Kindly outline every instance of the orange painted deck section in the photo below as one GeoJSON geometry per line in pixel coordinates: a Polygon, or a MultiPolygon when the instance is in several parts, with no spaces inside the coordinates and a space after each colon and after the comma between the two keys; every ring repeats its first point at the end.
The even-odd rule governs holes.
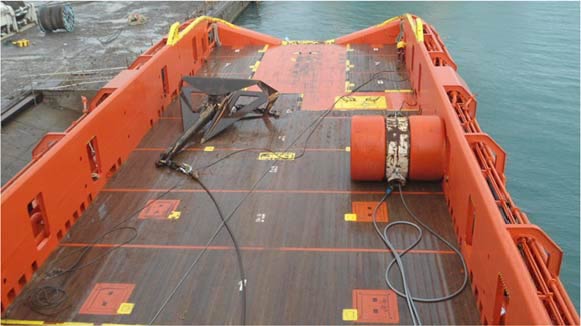
{"type": "MultiPolygon", "coordinates": [[[[177,159],[199,168],[240,149],[252,148],[199,172],[225,213],[233,211],[265,171],[269,171],[236,212],[229,224],[241,245],[247,280],[247,324],[353,324],[342,319],[342,310],[356,308],[366,313],[360,323],[412,323],[403,299],[388,296],[382,274],[392,258],[368,222],[346,222],[343,215],[353,210],[352,202],[374,202],[382,198],[385,182],[353,182],[350,177],[350,128],[353,115],[380,115],[402,109],[402,114],[439,116],[445,123],[447,146],[445,176],[440,182],[410,182],[402,192],[413,211],[461,250],[468,264],[469,286],[454,300],[431,304],[417,304],[424,324],[579,324],[579,317],[559,279],[561,250],[516,207],[505,188],[504,168],[506,156],[501,147],[479,129],[476,119],[476,99],[456,72],[456,66],[435,30],[416,16],[405,16],[325,43],[284,45],[281,40],[208,18],[182,24],[174,35],[154,45],[99,92],[87,112],[2,189],[2,319],[139,324],[148,323],[196,256],[206,248],[206,252],[155,324],[237,324],[241,314],[239,279],[232,242],[224,230],[206,247],[206,242],[219,225],[217,212],[199,185],[172,171],[154,168],[160,153],[182,133],[178,95],[183,75],[232,78],[255,78],[267,83],[282,93],[273,108],[282,114],[269,125],[260,120],[241,121],[204,145],[215,147],[211,152],[193,143],[177,159]],[[318,126],[302,157],[292,161],[257,161],[259,151],[284,149],[340,95],[385,96],[386,110],[333,110],[318,126]],[[119,297],[134,305],[131,313],[93,314],[87,298],[103,299],[92,291],[101,284],[135,285],[119,297]],[[67,305],[46,314],[29,305],[28,297],[41,286],[60,287],[67,295],[67,305]],[[82,250],[89,250],[83,262],[98,261],[56,279],[44,279],[48,272],[68,267],[82,250]],[[162,218],[144,210],[149,200],[173,200],[166,208],[180,212],[179,217],[162,218]],[[374,314],[377,295],[391,301],[383,320],[374,314]],[[399,54],[394,41],[402,28],[406,47],[399,54]],[[209,37],[215,23],[220,43],[209,37]],[[378,291],[365,300],[362,290],[378,291]]],[[[413,273],[410,286],[414,295],[432,297],[459,287],[463,273],[459,260],[446,246],[428,236],[403,259],[413,273]]],[[[396,192],[386,201],[389,221],[410,220],[396,192]]],[[[392,236],[398,249],[412,242],[416,231],[403,228],[392,236]]],[[[113,292],[105,295],[103,312],[110,313],[110,304],[118,305],[113,292]]],[[[299,141],[287,150],[300,152],[304,143],[299,141]]]]}

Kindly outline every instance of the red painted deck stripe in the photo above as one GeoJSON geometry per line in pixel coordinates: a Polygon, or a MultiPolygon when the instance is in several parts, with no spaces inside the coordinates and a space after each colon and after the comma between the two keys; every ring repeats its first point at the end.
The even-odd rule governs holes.
{"type": "MultiPolygon", "coordinates": [[[[323,119],[351,119],[351,116],[328,116],[323,119]]],[[[160,117],[159,120],[176,120],[180,121],[183,119],[180,117],[175,117],[169,116],[171,117],[160,117]]],[[[388,93],[383,93],[386,94],[390,94],[388,93]]],[[[341,95],[343,94],[340,94],[337,96],[341,95]]],[[[362,111],[364,110],[360,110],[358,111],[362,111]]],[[[379,93],[381,93],[380,91],[379,93]]]]}
{"type": "MultiPolygon", "coordinates": [[[[290,252],[325,252],[348,253],[389,253],[390,249],[368,248],[349,248],[327,247],[271,247],[271,248],[259,246],[241,246],[240,249],[247,251],[267,251],[290,252]]],[[[127,248],[146,249],[166,249],[189,250],[201,250],[205,248],[205,246],[186,245],[167,245],[145,244],[127,244],[122,246],[127,248]]],[[[99,244],[83,243],[78,243],[61,243],[60,247],[86,247],[86,246],[102,248],[110,248],[120,246],[120,244],[107,244],[103,243],[99,244]]],[[[420,254],[454,254],[454,252],[450,250],[429,250],[415,249],[409,251],[409,253],[420,254]]],[[[209,246],[207,250],[216,251],[234,250],[234,246],[209,246]]],[[[404,250],[397,250],[401,253],[404,250]]]]}
{"type": "MultiPolygon", "coordinates": [[[[247,152],[264,152],[266,149],[252,149],[248,150],[247,148],[230,148],[226,147],[222,148],[217,147],[212,151],[237,151],[244,150],[247,152]]],[[[344,147],[342,148],[307,148],[306,151],[311,152],[346,152],[344,147]]],[[[157,147],[140,147],[142,148],[137,148],[133,151],[154,151],[159,152],[167,150],[167,148],[157,147]]],[[[204,148],[194,147],[189,147],[184,149],[186,151],[204,151],[204,148]]],[[[302,148],[297,148],[295,149],[288,149],[288,151],[302,151],[302,148]]]]}
{"type": "MultiPolygon", "coordinates": [[[[345,190],[283,190],[261,189],[255,189],[253,193],[274,193],[287,194],[291,193],[298,194],[384,194],[386,191],[367,191],[345,190]]],[[[158,192],[191,193],[206,192],[202,189],[175,189],[145,188],[107,188],[102,190],[102,192],[129,192],[138,193],[149,192],[153,193],[158,192]]],[[[245,193],[249,191],[249,189],[209,189],[213,193],[245,193]]],[[[403,195],[443,195],[443,192],[415,191],[404,191],[403,195]]],[[[396,190],[394,193],[398,193],[396,190]]]]}

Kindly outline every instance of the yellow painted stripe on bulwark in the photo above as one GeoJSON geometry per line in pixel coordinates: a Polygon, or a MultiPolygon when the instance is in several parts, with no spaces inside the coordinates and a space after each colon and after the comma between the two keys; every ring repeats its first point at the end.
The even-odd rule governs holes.
{"type": "Polygon", "coordinates": [[[183,36],[187,34],[198,25],[203,21],[207,21],[211,23],[221,23],[226,25],[232,28],[239,28],[239,27],[227,21],[221,19],[208,16],[201,16],[197,18],[180,32],[178,32],[180,24],[179,22],[174,23],[170,28],[170,32],[168,34],[168,38],[165,44],[172,46],[176,44],[183,36]]]}
{"type": "Polygon", "coordinates": [[[392,22],[393,21],[397,20],[401,18],[401,16],[396,16],[394,17],[393,17],[384,21],[385,22],[379,23],[381,24],[376,25],[376,27],[381,27],[386,25],[392,22]]]}
{"type": "Polygon", "coordinates": [[[421,18],[416,18],[416,38],[418,41],[419,42],[424,42],[423,26],[423,22],[421,18]]]}

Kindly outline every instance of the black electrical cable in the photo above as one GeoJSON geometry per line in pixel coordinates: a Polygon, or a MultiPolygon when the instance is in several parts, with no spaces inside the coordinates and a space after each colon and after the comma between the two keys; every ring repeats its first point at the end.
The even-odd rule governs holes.
{"type": "MultiPolygon", "coordinates": [[[[259,184],[266,176],[270,170],[277,162],[273,162],[264,172],[252,186],[242,199],[238,203],[231,212],[216,229],[204,247],[192,262],[178,283],[154,315],[148,324],[151,325],[155,322],[161,313],[175,294],[183,282],[188,276],[212,243],[222,229],[242,205],[256,189],[259,184]]],[[[335,100],[331,106],[300,132],[294,139],[282,152],[286,152],[299,141],[302,136],[306,134],[309,129],[313,128],[307,136],[305,140],[302,152],[294,158],[298,159],[304,156],[309,141],[317,128],[322,122],[331,112],[339,101],[351,94],[356,92],[360,89],[374,80],[380,75],[384,73],[391,73],[400,71],[388,70],[384,70],[373,74],[371,78],[355,88],[350,92],[339,97],[335,100]]],[[[243,149],[231,154],[233,155],[249,149],[243,149]]],[[[245,290],[246,285],[242,279],[243,292],[245,290]]],[[[409,80],[406,78],[399,81],[409,80]]],[[[227,157],[217,160],[221,161],[227,157]]],[[[215,162],[211,165],[218,163],[219,162],[215,162]]]]}
{"type": "Polygon", "coordinates": [[[406,211],[415,223],[407,221],[398,221],[390,223],[384,227],[382,232],[377,223],[376,214],[380,206],[388,197],[392,191],[391,185],[388,187],[384,195],[375,207],[372,216],[374,227],[377,233],[384,243],[390,250],[394,258],[388,265],[385,271],[385,281],[388,287],[393,290],[396,294],[406,299],[411,318],[414,325],[421,325],[421,319],[414,302],[431,303],[435,303],[449,300],[460,294],[465,288],[468,282],[468,275],[466,263],[464,258],[460,251],[450,242],[444,238],[426,224],[417,216],[413,212],[406,203],[400,183],[397,185],[401,201],[406,211]],[[408,287],[407,282],[406,273],[401,258],[417,245],[421,241],[423,234],[422,230],[418,224],[442,242],[453,251],[459,258],[462,265],[464,276],[462,285],[452,293],[437,297],[429,298],[414,297],[408,287]],[[398,225],[405,225],[410,226],[416,229],[418,233],[417,238],[406,248],[400,254],[395,247],[390,241],[388,235],[388,231],[398,225]],[[389,275],[390,270],[394,265],[398,266],[403,285],[403,291],[396,288],[391,281],[389,275]]]}
{"type": "Polygon", "coordinates": [[[247,296],[245,288],[246,278],[243,263],[241,251],[238,243],[234,235],[227,222],[221,209],[212,193],[198,177],[193,179],[203,188],[210,198],[218,212],[219,216],[229,235],[233,243],[236,253],[240,276],[241,282],[241,289],[242,304],[241,325],[246,325],[246,314],[247,296]]]}
{"type": "MultiPolygon", "coordinates": [[[[246,325],[246,308],[247,304],[246,285],[246,278],[243,263],[241,250],[235,236],[227,222],[227,220],[224,216],[223,212],[213,194],[195,173],[190,172],[185,174],[189,176],[199,184],[210,198],[214,205],[217,211],[221,221],[220,228],[225,227],[233,243],[236,253],[241,285],[241,300],[242,304],[241,319],[241,325],[246,325]]],[[[195,266],[201,255],[198,256],[182,276],[168,297],[164,301],[161,307],[150,322],[149,325],[153,324],[153,323],[181,286],[195,266]]],[[[208,248],[209,244],[203,249],[205,250],[208,248]]]]}

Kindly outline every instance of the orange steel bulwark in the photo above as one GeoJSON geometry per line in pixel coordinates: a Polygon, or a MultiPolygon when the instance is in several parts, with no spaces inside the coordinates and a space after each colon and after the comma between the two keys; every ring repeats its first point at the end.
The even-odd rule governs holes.
{"type": "MultiPolygon", "coordinates": [[[[480,130],[475,119],[476,100],[457,73],[454,63],[434,28],[413,15],[407,15],[334,40],[331,44],[318,46],[346,47],[350,44],[394,44],[402,23],[405,46],[405,62],[418,105],[423,115],[437,115],[444,121],[447,146],[442,184],[455,228],[455,232],[468,265],[472,285],[483,323],[548,324],[579,324],[579,318],[558,277],[562,252],[540,229],[529,223],[525,215],[514,205],[505,187],[504,168],[505,154],[496,143],[480,130]]],[[[217,24],[220,44],[233,46],[266,45],[276,48],[283,43],[278,39],[243,29],[215,19],[203,17],[175,27],[170,36],[152,47],[102,89],[91,103],[89,111],[66,131],[64,136],[48,147],[2,189],[2,311],[7,308],[58,244],[61,239],[89,205],[178,94],[182,77],[196,73],[216,47],[216,39],[209,41],[213,23],[217,24]]],[[[269,73],[262,66],[256,73],[268,83],[269,73]]]]}

